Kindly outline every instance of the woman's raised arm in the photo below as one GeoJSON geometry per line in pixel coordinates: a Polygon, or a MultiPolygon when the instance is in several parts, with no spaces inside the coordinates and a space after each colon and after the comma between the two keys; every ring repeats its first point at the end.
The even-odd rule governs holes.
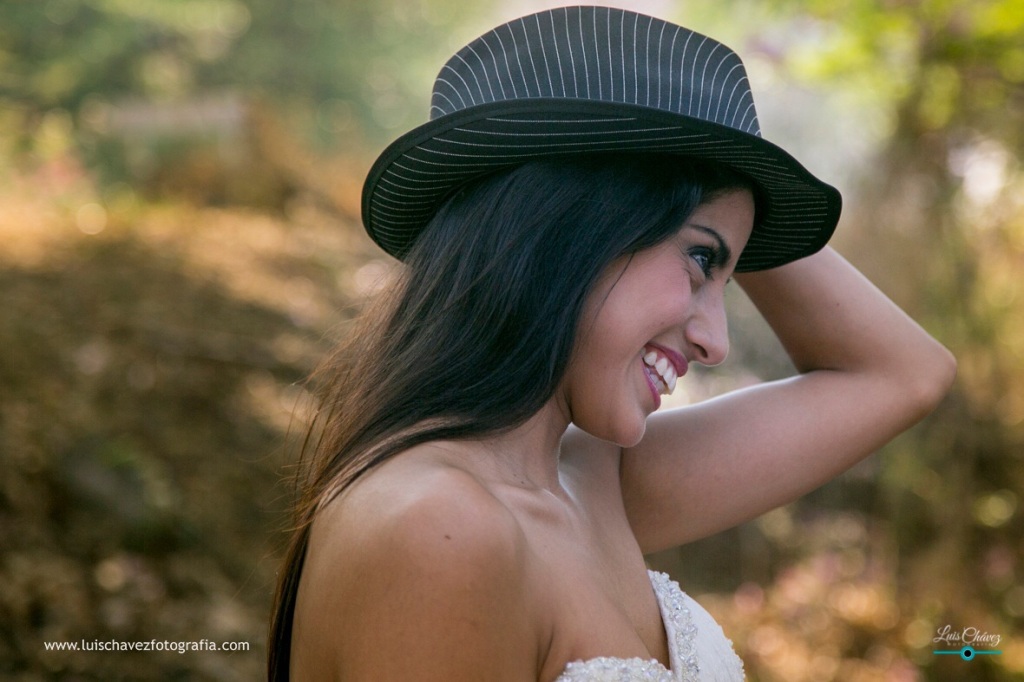
{"type": "Polygon", "coordinates": [[[779,268],[735,277],[777,334],[800,374],[796,377],[743,389],[694,406],[653,414],[641,443],[622,452],[621,475],[626,511],[645,553],[681,544],[733,526],[790,501],[830,480],[924,417],[945,396],[955,375],[955,361],[951,354],[831,248],[779,268]]]}

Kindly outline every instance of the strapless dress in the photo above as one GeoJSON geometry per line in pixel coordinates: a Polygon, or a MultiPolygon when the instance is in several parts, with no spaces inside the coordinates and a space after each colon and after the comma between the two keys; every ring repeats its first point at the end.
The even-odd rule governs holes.
{"type": "Polygon", "coordinates": [[[682,591],[679,585],[664,573],[649,571],[649,575],[660,609],[668,639],[670,670],[655,659],[601,657],[583,661],[570,662],[555,682],[738,682],[745,679],[742,663],[718,624],[708,612],[682,591]]]}

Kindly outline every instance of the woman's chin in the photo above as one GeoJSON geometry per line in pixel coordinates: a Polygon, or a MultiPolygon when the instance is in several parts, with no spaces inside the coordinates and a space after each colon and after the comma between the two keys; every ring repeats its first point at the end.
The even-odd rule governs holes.
{"type": "Polygon", "coordinates": [[[649,415],[644,409],[638,406],[635,412],[628,414],[617,414],[573,415],[572,424],[594,437],[606,442],[625,448],[633,447],[641,441],[646,431],[646,422],[649,415]]]}
{"type": "Polygon", "coordinates": [[[630,448],[635,446],[640,443],[645,433],[645,428],[641,428],[633,437],[617,442],[619,443],[617,444],[624,448],[630,448]]]}
{"type": "Polygon", "coordinates": [[[602,439],[615,444],[623,448],[628,448],[633,447],[641,441],[646,431],[646,416],[634,423],[617,425],[615,427],[608,429],[608,433],[603,435],[592,434],[602,439]]]}

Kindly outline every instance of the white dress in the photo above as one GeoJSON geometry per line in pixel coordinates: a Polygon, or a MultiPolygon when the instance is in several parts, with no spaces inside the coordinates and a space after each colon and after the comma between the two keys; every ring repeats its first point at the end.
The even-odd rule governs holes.
{"type": "Polygon", "coordinates": [[[556,682],[738,682],[745,679],[742,664],[722,630],[709,613],[682,591],[678,584],[663,573],[648,571],[667,634],[671,669],[667,669],[656,659],[602,657],[569,663],[556,682]]]}

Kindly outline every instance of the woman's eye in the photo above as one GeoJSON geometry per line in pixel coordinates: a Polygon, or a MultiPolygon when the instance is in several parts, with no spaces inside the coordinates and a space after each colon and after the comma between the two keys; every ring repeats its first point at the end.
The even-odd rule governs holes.
{"type": "Polygon", "coordinates": [[[690,256],[697,264],[703,273],[705,277],[710,277],[715,260],[713,251],[705,247],[700,247],[691,249],[690,256]]]}

